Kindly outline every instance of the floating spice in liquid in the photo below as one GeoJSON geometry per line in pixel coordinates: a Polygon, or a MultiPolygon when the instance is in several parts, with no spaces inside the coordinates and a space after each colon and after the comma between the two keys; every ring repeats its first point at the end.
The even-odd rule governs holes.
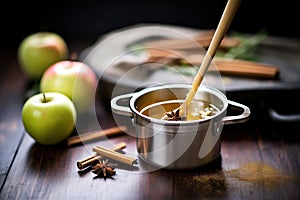
{"type": "MultiPolygon", "coordinates": [[[[193,100],[188,110],[185,118],[180,120],[182,121],[184,120],[187,121],[198,120],[210,118],[219,112],[219,109],[208,101],[200,100],[196,99],[198,100],[193,100]]],[[[162,119],[166,114],[167,113],[177,108],[182,104],[184,103],[184,100],[167,100],[169,101],[165,101],[154,103],[143,108],[140,112],[145,115],[154,118],[158,119],[162,119]]]]}
{"type": "Polygon", "coordinates": [[[219,110],[216,106],[215,106],[209,102],[201,100],[193,100],[187,113],[187,119],[190,120],[196,120],[205,119],[209,118],[213,116],[220,111],[219,110]]]}

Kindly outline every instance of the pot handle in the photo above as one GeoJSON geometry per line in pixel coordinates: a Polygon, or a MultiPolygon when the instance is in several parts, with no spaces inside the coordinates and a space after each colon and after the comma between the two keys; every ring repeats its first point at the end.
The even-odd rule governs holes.
{"type": "Polygon", "coordinates": [[[279,113],[275,110],[274,109],[270,109],[269,112],[269,114],[272,120],[276,122],[286,122],[284,123],[291,122],[299,122],[300,120],[300,114],[294,114],[284,115],[279,113]]]}
{"type": "Polygon", "coordinates": [[[229,124],[242,123],[248,120],[251,112],[250,113],[250,109],[246,106],[242,104],[229,100],[228,99],[228,104],[234,109],[241,109],[243,110],[242,114],[234,116],[227,116],[225,117],[221,120],[225,126],[226,125],[229,124]]]}
{"type": "Polygon", "coordinates": [[[132,116],[133,114],[130,109],[129,106],[123,106],[118,104],[120,100],[121,101],[126,99],[130,99],[133,95],[135,93],[131,93],[127,94],[121,95],[114,97],[111,101],[111,108],[113,112],[119,114],[128,116],[132,116]]]}

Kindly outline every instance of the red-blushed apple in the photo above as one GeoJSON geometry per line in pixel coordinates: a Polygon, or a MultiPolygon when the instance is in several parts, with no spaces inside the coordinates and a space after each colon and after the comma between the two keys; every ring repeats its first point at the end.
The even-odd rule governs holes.
{"type": "Polygon", "coordinates": [[[84,63],[79,61],[64,60],[55,63],[48,68],[44,73],[41,79],[40,86],[40,92],[59,92],[69,97],[73,102],[79,114],[80,113],[84,113],[90,111],[94,103],[97,86],[97,78],[95,72],[91,68],[91,67],[84,63]]]}
{"type": "Polygon", "coordinates": [[[22,40],[18,48],[18,61],[21,68],[26,75],[31,79],[39,79],[47,68],[52,64],[59,61],[67,59],[69,55],[69,50],[66,41],[59,35],[55,33],[51,32],[38,32],[29,35],[22,40]]]}
{"type": "Polygon", "coordinates": [[[52,92],[50,93],[41,93],[34,95],[27,99],[23,106],[22,111],[22,121],[25,129],[28,134],[37,142],[41,144],[48,145],[54,145],[59,143],[65,140],[73,131],[75,127],[77,116],[76,110],[74,105],[72,101],[66,96],[60,93],[52,92]]]}

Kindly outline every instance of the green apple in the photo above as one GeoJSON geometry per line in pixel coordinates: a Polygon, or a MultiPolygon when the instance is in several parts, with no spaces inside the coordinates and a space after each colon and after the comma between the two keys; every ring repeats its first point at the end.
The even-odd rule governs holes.
{"type": "Polygon", "coordinates": [[[41,144],[48,145],[52,145],[57,144],[61,142],[67,138],[74,131],[77,115],[76,110],[74,105],[72,101],[66,96],[60,93],[51,92],[49,93],[42,93],[36,94],[27,99],[23,106],[22,111],[22,121],[25,129],[28,134],[37,142],[41,144]]]}
{"type": "Polygon", "coordinates": [[[59,35],[53,32],[38,32],[29,35],[22,40],[18,48],[18,61],[21,68],[28,77],[32,79],[39,79],[47,68],[52,64],[61,60],[67,59],[69,54],[69,50],[67,44],[63,38],[59,35]]]}
{"type": "Polygon", "coordinates": [[[95,72],[91,68],[91,67],[84,63],[79,61],[75,61],[64,60],[55,63],[48,68],[44,73],[41,79],[40,86],[40,92],[58,92],[63,94],[69,97],[73,102],[76,108],[78,113],[85,113],[89,111],[93,108],[95,98],[95,94],[97,86],[97,78],[95,72]]]}

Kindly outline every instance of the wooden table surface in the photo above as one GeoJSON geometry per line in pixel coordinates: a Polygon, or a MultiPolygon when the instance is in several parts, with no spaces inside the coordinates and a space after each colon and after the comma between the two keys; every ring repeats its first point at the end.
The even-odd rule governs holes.
{"type": "MultiPolygon", "coordinates": [[[[95,174],[89,170],[79,171],[76,165],[77,161],[90,155],[90,147],[99,144],[106,146],[112,145],[104,141],[99,141],[85,145],[79,145],[72,147],[67,147],[64,143],[52,146],[44,146],[36,143],[25,131],[21,120],[21,111],[30,83],[19,68],[16,57],[16,49],[1,50],[0,59],[0,152],[0,199],[131,199],[257,199],[300,199],[300,182],[299,178],[300,168],[300,138],[298,127],[294,126],[287,126],[281,127],[271,123],[262,123],[258,120],[252,119],[245,123],[225,126],[222,133],[221,155],[217,160],[205,166],[192,170],[185,170],[181,171],[162,169],[147,172],[134,169],[120,168],[116,167],[116,174],[111,178],[95,178],[95,174]]],[[[114,121],[109,109],[100,101],[97,101],[97,110],[102,128],[108,128],[114,126],[114,121]]],[[[128,135],[111,138],[112,144],[124,140],[127,144],[126,150],[135,151],[135,139],[128,135]]],[[[78,53],[91,43],[71,43],[71,50],[78,53]]]]}

